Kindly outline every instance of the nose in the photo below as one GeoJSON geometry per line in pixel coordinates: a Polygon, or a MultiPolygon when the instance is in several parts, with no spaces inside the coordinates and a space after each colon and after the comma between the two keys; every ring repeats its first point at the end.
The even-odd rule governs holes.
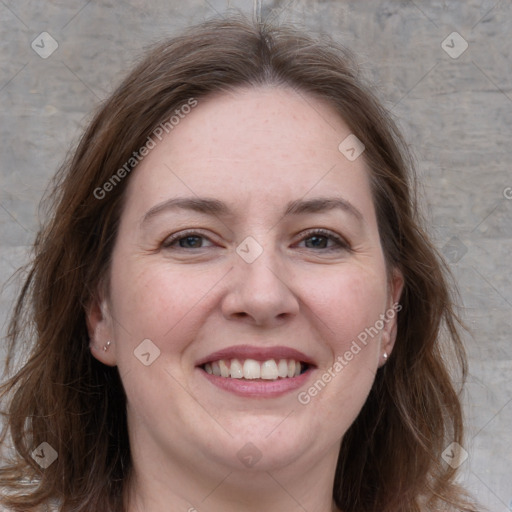
{"type": "Polygon", "coordinates": [[[288,277],[290,273],[284,262],[280,262],[277,255],[270,254],[270,250],[265,250],[261,256],[251,263],[247,263],[236,254],[234,269],[229,274],[228,290],[222,301],[222,312],[226,319],[243,321],[256,326],[279,326],[297,315],[299,310],[299,301],[297,296],[293,291],[288,277]]]}

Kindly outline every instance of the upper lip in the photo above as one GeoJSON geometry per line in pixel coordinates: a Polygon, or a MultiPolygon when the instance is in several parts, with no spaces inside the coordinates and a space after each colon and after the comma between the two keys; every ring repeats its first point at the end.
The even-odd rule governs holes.
{"type": "Polygon", "coordinates": [[[252,359],[263,362],[272,359],[292,359],[297,361],[306,363],[312,366],[316,366],[313,359],[300,351],[289,347],[283,346],[266,347],[246,345],[237,345],[214,352],[198,360],[195,366],[201,366],[206,363],[220,360],[235,359],[252,359]]]}

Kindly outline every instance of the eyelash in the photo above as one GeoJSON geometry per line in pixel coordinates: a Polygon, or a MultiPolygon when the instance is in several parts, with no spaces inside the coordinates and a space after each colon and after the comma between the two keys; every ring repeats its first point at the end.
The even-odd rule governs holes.
{"type": "MultiPolygon", "coordinates": [[[[340,250],[351,251],[351,247],[347,241],[334,233],[328,230],[321,228],[309,230],[301,234],[300,242],[304,241],[315,236],[319,236],[327,238],[335,243],[334,247],[321,248],[325,252],[336,251],[340,250]]],[[[188,237],[193,237],[202,238],[211,241],[208,237],[200,232],[192,230],[188,230],[174,234],[168,237],[162,242],[161,246],[166,249],[172,249],[175,243],[188,237]]],[[[193,250],[195,248],[189,248],[177,247],[177,249],[193,250]]],[[[199,247],[198,249],[203,249],[203,247],[199,247]]]]}

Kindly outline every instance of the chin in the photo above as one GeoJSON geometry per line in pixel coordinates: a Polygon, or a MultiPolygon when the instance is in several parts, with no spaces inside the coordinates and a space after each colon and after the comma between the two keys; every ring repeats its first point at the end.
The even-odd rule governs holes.
{"type": "Polygon", "coordinates": [[[293,413],[283,421],[283,416],[255,416],[242,420],[236,430],[229,430],[233,437],[225,436],[222,443],[210,442],[210,450],[213,446],[216,453],[212,454],[221,464],[229,466],[235,470],[270,471],[284,468],[300,457],[308,445],[307,430],[303,422],[299,425],[292,420],[293,413]]]}

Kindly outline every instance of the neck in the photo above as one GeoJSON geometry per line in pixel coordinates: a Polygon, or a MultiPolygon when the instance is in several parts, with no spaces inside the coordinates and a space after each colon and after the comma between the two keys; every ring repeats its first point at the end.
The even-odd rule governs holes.
{"type": "Polygon", "coordinates": [[[269,512],[305,512],[337,512],[332,500],[333,477],[338,453],[330,453],[317,464],[304,460],[298,460],[284,468],[241,469],[232,467],[220,467],[208,462],[198,465],[192,465],[188,460],[181,461],[167,457],[161,451],[156,454],[140,453],[135,449],[133,456],[134,463],[132,476],[127,483],[125,496],[127,512],[240,512],[258,512],[262,510],[269,512]]]}

